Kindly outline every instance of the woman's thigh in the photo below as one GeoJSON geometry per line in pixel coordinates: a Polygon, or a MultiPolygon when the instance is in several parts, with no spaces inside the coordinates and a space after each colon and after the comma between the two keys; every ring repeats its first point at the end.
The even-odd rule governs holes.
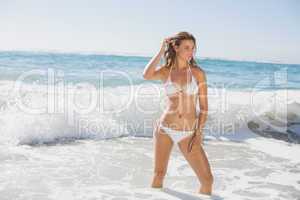
{"type": "Polygon", "coordinates": [[[179,147],[184,156],[195,172],[200,179],[205,178],[210,178],[212,177],[211,168],[207,158],[206,154],[200,141],[200,137],[201,136],[197,135],[194,142],[190,153],[187,151],[188,143],[191,136],[186,137],[182,139],[179,143],[179,147]]]}
{"type": "Polygon", "coordinates": [[[167,166],[171,151],[173,146],[173,142],[169,136],[157,125],[156,126],[153,134],[154,148],[155,164],[155,168],[157,168],[159,170],[165,169],[167,166]]]}

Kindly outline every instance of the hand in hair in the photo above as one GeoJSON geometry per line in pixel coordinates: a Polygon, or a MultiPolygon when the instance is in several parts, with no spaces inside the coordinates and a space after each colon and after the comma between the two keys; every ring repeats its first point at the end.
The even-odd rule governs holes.
{"type": "Polygon", "coordinates": [[[164,39],[163,40],[161,47],[161,50],[165,50],[168,44],[173,43],[172,41],[172,37],[168,37],[164,39]]]}

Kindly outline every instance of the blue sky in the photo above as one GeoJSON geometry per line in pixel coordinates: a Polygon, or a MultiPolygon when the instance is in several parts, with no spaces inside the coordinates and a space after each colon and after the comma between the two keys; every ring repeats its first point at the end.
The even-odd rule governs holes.
{"type": "Polygon", "coordinates": [[[42,50],[111,52],[145,55],[150,56],[154,55],[159,49],[162,39],[179,31],[189,31],[196,37],[198,46],[197,57],[214,57],[231,59],[277,61],[288,63],[300,63],[299,49],[300,43],[300,0],[253,0],[249,1],[241,0],[206,1],[202,0],[187,1],[179,0],[166,1],[158,0],[145,1],[131,0],[122,1],[112,0],[108,1],[92,0],[50,0],[0,0],[0,50],[42,50]]]}

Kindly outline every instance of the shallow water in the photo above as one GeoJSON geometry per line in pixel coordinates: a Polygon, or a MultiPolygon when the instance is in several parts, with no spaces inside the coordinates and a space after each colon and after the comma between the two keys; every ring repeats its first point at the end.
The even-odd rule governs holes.
{"type": "MultiPolygon", "coordinates": [[[[123,199],[180,199],[184,197],[188,199],[195,199],[195,193],[201,185],[176,145],[173,148],[164,185],[165,191],[150,188],[153,168],[153,144],[151,138],[124,137],[110,140],[80,140],[66,144],[45,145],[1,147],[0,160],[1,178],[0,193],[1,199],[123,199]]],[[[214,199],[297,199],[300,195],[299,160],[293,160],[278,156],[271,155],[263,151],[255,150],[251,143],[245,142],[221,141],[205,140],[204,145],[212,170],[214,177],[213,195],[214,199]]],[[[291,149],[296,153],[300,152],[298,146],[284,146],[291,149]]],[[[283,146],[287,144],[279,144],[283,146]]]]}

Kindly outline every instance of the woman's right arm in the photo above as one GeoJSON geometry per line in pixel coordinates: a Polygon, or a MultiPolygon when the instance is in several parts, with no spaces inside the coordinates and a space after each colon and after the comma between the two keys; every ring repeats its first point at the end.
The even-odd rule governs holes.
{"type": "Polygon", "coordinates": [[[156,70],[157,65],[159,64],[160,60],[164,53],[165,49],[166,43],[170,41],[169,40],[167,37],[167,39],[163,39],[165,40],[163,41],[159,52],[149,61],[144,70],[143,74],[143,78],[147,80],[162,80],[163,76],[162,73],[162,69],[164,68],[160,67],[160,68],[156,70]]]}

